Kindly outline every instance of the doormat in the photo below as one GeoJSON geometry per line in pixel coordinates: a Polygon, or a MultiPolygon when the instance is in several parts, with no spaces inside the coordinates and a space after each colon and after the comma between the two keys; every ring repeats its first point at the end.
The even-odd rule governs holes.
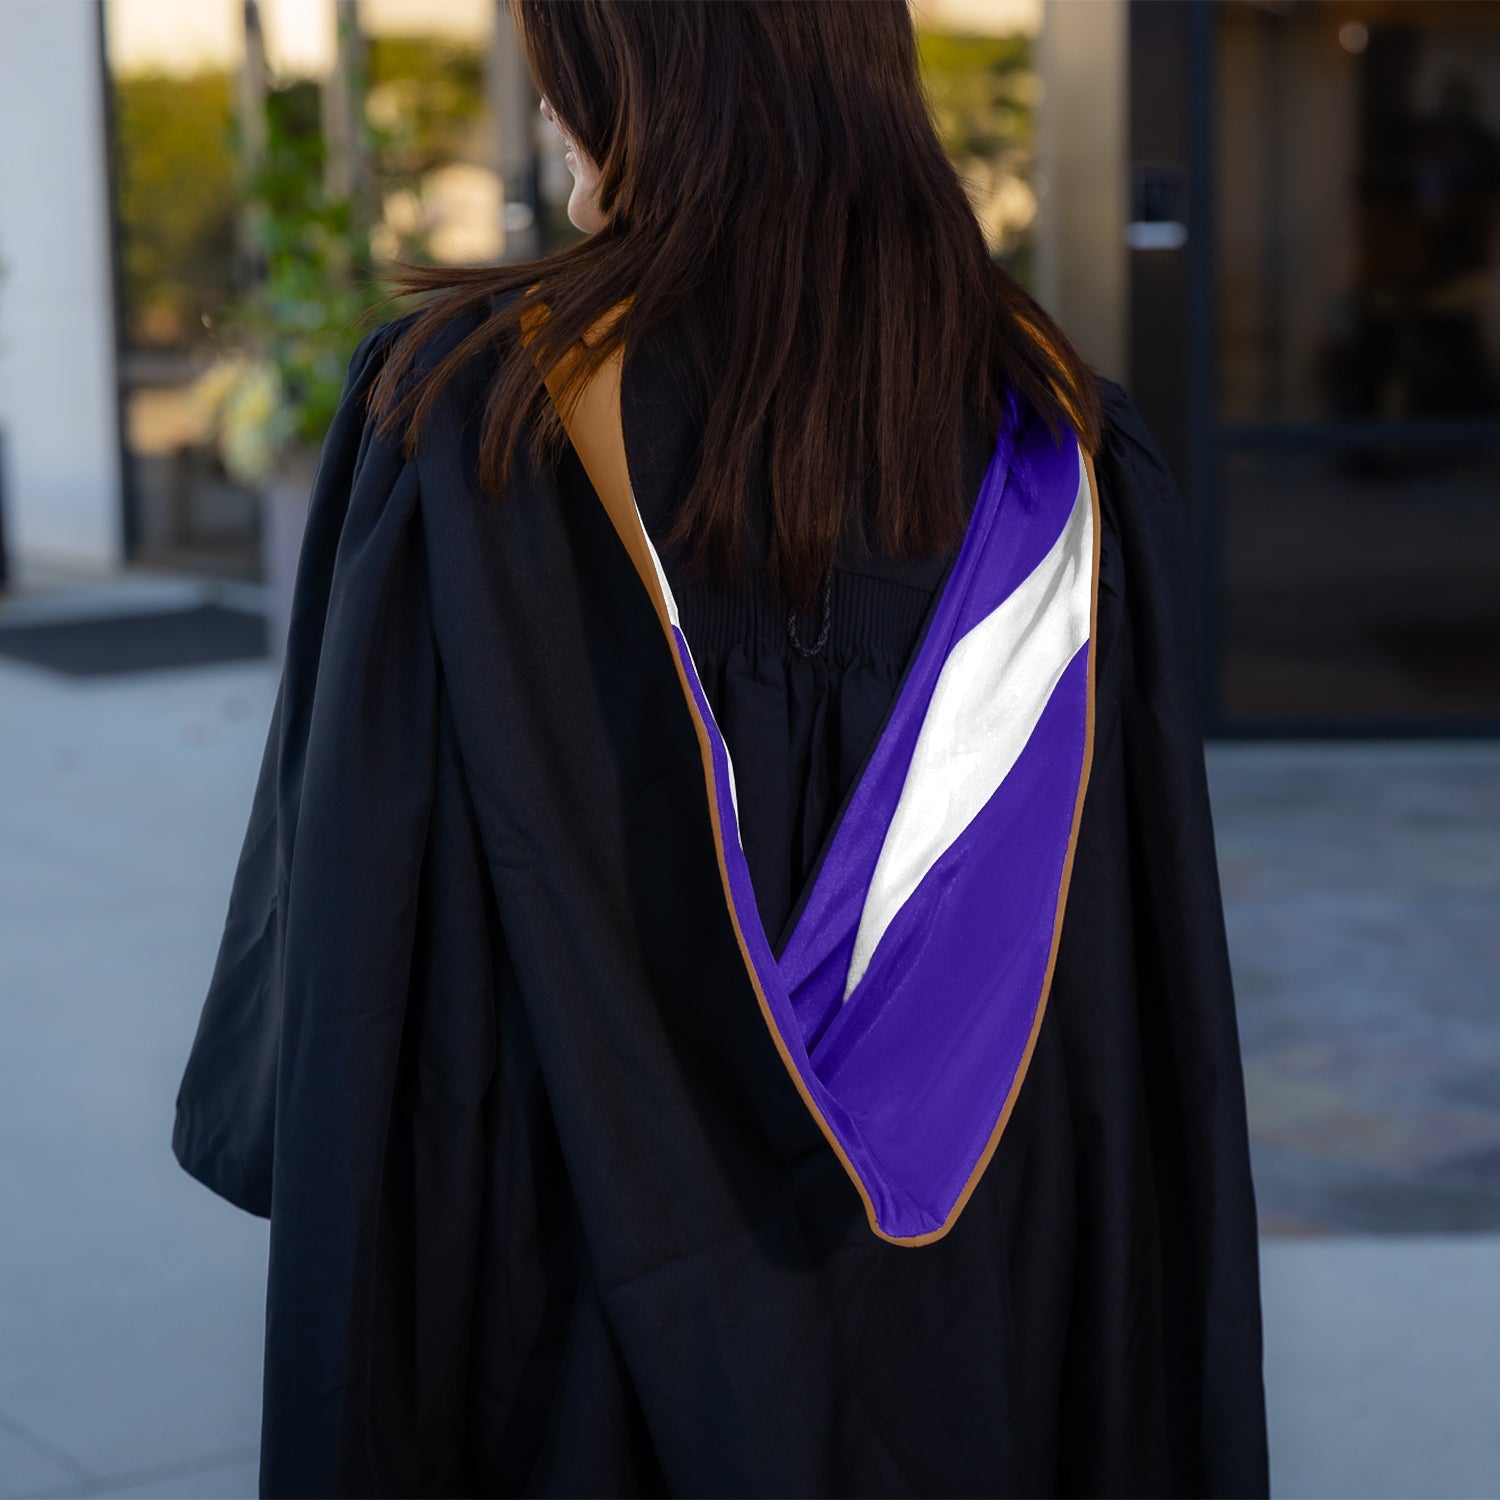
{"type": "Polygon", "coordinates": [[[210,603],[186,609],[128,613],[93,618],[6,625],[0,623],[0,657],[27,663],[68,677],[89,678],[265,658],[267,652],[266,623],[263,615],[210,603]]]}

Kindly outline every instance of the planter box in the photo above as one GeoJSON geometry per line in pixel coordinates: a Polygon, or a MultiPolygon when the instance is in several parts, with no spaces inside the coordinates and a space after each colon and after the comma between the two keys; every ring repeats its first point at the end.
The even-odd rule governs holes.
{"type": "Polygon", "coordinates": [[[297,565],[299,560],[313,484],[314,468],[292,465],[273,478],[262,493],[261,537],[263,576],[267,591],[266,628],[268,658],[279,664],[284,658],[297,565]]]}

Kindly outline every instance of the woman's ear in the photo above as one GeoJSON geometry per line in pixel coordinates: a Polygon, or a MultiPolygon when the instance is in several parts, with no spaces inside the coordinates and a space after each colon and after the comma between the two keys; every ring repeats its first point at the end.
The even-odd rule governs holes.
{"type": "Polygon", "coordinates": [[[557,129],[565,144],[564,161],[575,181],[567,206],[569,220],[584,233],[594,233],[603,227],[605,220],[598,207],[600,170],[579,144],[567,132],[559,121],[549,101],[543,96],[539,106],[541,113],[557,129]]]}

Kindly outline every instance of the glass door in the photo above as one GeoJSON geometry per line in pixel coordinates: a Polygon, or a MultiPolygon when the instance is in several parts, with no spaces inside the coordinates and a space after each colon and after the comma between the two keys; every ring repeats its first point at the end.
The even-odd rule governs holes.
{"type": "Polygon", "coordinates": [[[1437,0],[1223,0],[1212,7],[1213,215],[1212,373],[1215,396],[1209,458],[1215,664],[1211,689],[1219,728],[1235,731],[1470,733],[1500,728],[1500,3],[1437,0]]]}

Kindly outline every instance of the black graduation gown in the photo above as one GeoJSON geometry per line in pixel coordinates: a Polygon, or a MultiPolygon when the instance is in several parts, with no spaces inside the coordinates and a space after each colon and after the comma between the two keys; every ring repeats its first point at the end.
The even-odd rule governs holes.
{"type": "MultiPolygon", "coordinates": [[[[361,404],[399,319],[360,343],[317,471],[282,677],[218,958],[177,1102],[173,1149],[184,1168],[234,1204],[271,1219],[261,1477],[264,1495],[1265,1495],[1267,1482],[1256,1233],[1239,1053],[1194,692],[1182,501],[1125,391],[1105,380],[1095,750],[1050,998],[1020,1097],[993,1158],[949,1233],[916,1248],[881,1239],[774,1048],[734,940],[717,869],[698,745],[657,619],[574,453],[550,476],[523,460],[502,502],[480,501],[473,484],[481,360],[447,389],[422,452],[410,461],[368,429],[361,404]]],[[[944,561],[928,558],[838,578],[826,651],[805,659],[775,634],[776,609],[683,583],[682,622],[739,773],[748,855],[768,933],[780,932],[920,634],[944,561]]],[[[630,355],[623,418],[642,514],[656,535],[693,459],[695,407],[667,339],[630,355]]],[[[975,487],[989,452],[970,442],[975,487]]]]}

